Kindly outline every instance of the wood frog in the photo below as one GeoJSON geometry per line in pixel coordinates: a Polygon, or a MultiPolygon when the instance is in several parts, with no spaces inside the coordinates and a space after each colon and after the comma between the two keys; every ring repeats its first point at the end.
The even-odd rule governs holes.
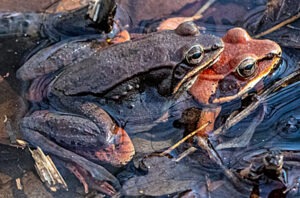
{"type": "Polygon", "coordinates": [[[229,30],[222,39],[225,45],[224,50],[220,57],[220,60],[212,66],[200,72],[196,81],[189,90],[190,94],[199,102],[205,106],[201,111],[197,125],[199,127],[208,122],[212,123],[203,130],[198,133],[199,136],[205,136],[214,129],[215,120],[219,114],[221,109],[221,105],[223,104],[245,96],[254,87],[258,89],[262,82],[263,78],[271,73],[280,60],[282,51],[278,44],[270,40],[264,40],[252,39],[245,30],[238,28],[234,28],[229,30]]]}
{"type": "Polygon", "coordinates": [[[110,181],[116,188],[116,182],[110,174],[103,168],[91,168],[87,159],[97,163],[107,163],[114,166],[121,166],[130,161],[135,152],[134,147],[128,135],[109,112],[103,110],[101,101],[104,99],[112,101],[120,101],[127,100],[133,95],[141,94],[142,87],[152,87],[156,89],[158,94],[170,100],[175,99],[192,85],[200,71],[207,68],[217,61],[223,49],[223,42],[218,38],[211,35],[201,34],[193,22],[182,23],[176,30],[153,33],[134,40],[108,46],[96,51],[80,60],[54,71],[45,64],[39,68],[37,78],[33,79],[27,75],[26,69],[21,68],[16,75],[25,80],[33,80],[30,90],[33,96],[38,95],[40,100],[33,103],[32,113],[27,115],[21,122],[20,127],[24,138],[33,145],[41,147],[44,151],[57,156],[66,161],[76,165],[76,169],[72,169],[75,174],[85,186],[87,192],[88,185],[110,195],[116,192],[112,186],[102,181],[110,181]]]}

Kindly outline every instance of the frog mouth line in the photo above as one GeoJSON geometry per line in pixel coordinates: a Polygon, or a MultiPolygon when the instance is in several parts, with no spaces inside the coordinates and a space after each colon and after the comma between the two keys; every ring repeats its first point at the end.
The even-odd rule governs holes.
{"type": "Polygon", "coordinates": [[[272,54],[274,55],[273,60],[273,67],[269,69],[271,70],[265,72],[259,76],[258,76],[253,79],[252,79],[251,83],[250,83],[238,92],[237,94],[220,98],[216,98],[211,101],[211,103],[215,104],[219,104],[227,102],[235,99],[242,96],[243,95],[253,88],[260,80],[269,74],[271,74],[276,71],[276,70],[280,64],[282,59],[281,58],[281,51],[280,53],[272,54]]]}
{"type": "Polygon", "coordinates": [[[274,65],[270,72],[268,73],[271,75],[275,73],[280,65],[281,65],[283,61],[283,57],[282,59],[281,54],[276,55],[278,56],[277,59],[277,63],[274,63],[274,65]]]}
{"type": "Polygon", "coordinates": [[[172,94],[174,95],[182,90],[182,91],[186,90],[193,85],[197,78],[197,75],[203,70],[214,64],[219,61],[221,52],[216,55],[217,58],[214,59],[210,62],[208,62],[205,64],[200,68],[199,67],[196,69],[192,70],[185,75],[178,83],[173,90],[172,94]]]}

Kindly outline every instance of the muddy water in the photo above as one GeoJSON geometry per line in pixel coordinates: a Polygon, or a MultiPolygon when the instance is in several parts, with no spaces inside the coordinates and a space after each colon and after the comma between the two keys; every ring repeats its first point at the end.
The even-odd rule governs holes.
{"type": "MultiPolygon", "coordinates": [[[[183,130],[173,127],[173,121],[180,117],[182,111],[191,106],[198,106],[194,102],[185,98],[174,107],[169,115],[165,115],[169,120],[163,124],[146,131],[147,126],[141,127],[138,132],[132,134],[138,154],[134,162],[117,175],[123,185],[123,193],[130,196],[149,195],[153,196],[172,195],[191,189],[200,197],[249,197],[253,186],[243,181],[237,183],[234,178],[229,177],[215,164],[208,158],[205,152],[198,151],[179,163],[175,163],[165,158],[149,158],[144,163],[151,165],[156,171],[147,174],[132,169],[142,154],[164,149],[181,138],[183,130]],[[139,133],[143,130],[147,132],[139,133]]],[[[27,111],[26,94],[27,85],[15,78],[15,73],[25,60],[46,38],[9,35],[0,36],[0,88],[0,149],[0,197],[5,194],[9,197],[57,197],[74,196],[83,197],[83,190],[78,181],[65,170],[61,169],[69,184],[69,192],[60,191],[52,194],[39,180],[34,170],[32,161],[28,151],[14,148],[6,145],[15,143],[16,138],[20,137],[18,129],[18,121],[27,111]],[[23,190],[17,190],[15,178],[20,178],[23,185],[23,190]],[[39,191],[34,187],[39,186],[39,191]]],[[[265,154],[268,149],[277,149],[287,152],[292,150],[292,154],[286,153],[286,163],[288,167],[288,182],[291,186],[300,174],[300,159],[299,155],[300,147],[300,86],[299,82],[294,83],[270,95],[264,104],[266,109],[263,122],[257,126],[248,145],[243,148],[220,149],[218,152],[227,167],[233,169],[246,168],[251,162],[252,156],[265,154]]],[[[173,0],[156,1],[152,0],[146,2],[119,0],[122,10],[120,16],[130,20],[124,20],[129,26],[130,32],[146,32],[153,31],[161,21],[172,16],[192,16],[206,1],[196,1],[190,0],[180,1],[175,5],[173,0]]],[[[265,6],[265,1],[234,1],[220,0],[211,6],[196,23],[202,27],[203,31],[222,36],[225,31],[235,26],[241,26],[245,18],[265,6]]],[[[275,80],[285,76],[299,68],[300,55],[298,50],[284,47],[284,63],[279,71],[271,77],[270,84],[275,80]]],[[[247,127],[251,125],[261,110],[260,106],[257,111],[227,131],[227,133],[218,140],[224,142],[242,134],[247,127]]],[[[273,181],[260,186],[260,196],[265,197],[283,197],[282,192],[283,185],[273,181]]],[[[297,191],[292,191],[286,196],[293,197],[297,195],[297,191]]],[[[33,10],[46,10],[43,6],[33,10]]],[[[135,123],[130,123],[126,126],[130,128],[135,123]]],[[[230,104],[223,109],[230,109],[230,104]]],[[[32,8],[25,7],[22,11],[32,8]]],[[[1,7],[8,4],[0,4],[1,7]]],[[[97,195],[92,193],[92,197],[97,195]]]]}

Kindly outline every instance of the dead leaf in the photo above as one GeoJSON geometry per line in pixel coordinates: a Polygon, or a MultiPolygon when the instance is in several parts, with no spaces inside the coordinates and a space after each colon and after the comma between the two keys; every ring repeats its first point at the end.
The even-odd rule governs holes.
{"type": "MultiPolygon", "coordinates": [[[[263,13],[255,13],[245,21],[241,25],[249,31],[253,35],[257,35],[295,16],[300,13],[300,1],[296,0],[269,0],[263,13]]],[[[264,38],[268,38],[273,40],[279,43],[280,45],[285,47],[300,48],[300,19],[296,20],[296,21],[279,28],[275,31],[264,36],[264,38]]]]}

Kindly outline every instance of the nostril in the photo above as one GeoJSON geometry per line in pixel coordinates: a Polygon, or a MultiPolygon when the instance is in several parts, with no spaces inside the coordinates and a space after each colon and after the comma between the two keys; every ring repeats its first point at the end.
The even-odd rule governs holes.
{"type": "Polygon", "coordinates": [[[278,54],[274,53],[270,52],[272,53],[268,53],[266,56],[267,59],[271,59],[277,55],[278,54]]]}
{"type": "Polygon", "coordinates": [[[265,55],[266,58],[269,59],[273,59],[275,57],[281,57],[282,52],[280,51],[278,52],[271,52],[265,55]]]}

